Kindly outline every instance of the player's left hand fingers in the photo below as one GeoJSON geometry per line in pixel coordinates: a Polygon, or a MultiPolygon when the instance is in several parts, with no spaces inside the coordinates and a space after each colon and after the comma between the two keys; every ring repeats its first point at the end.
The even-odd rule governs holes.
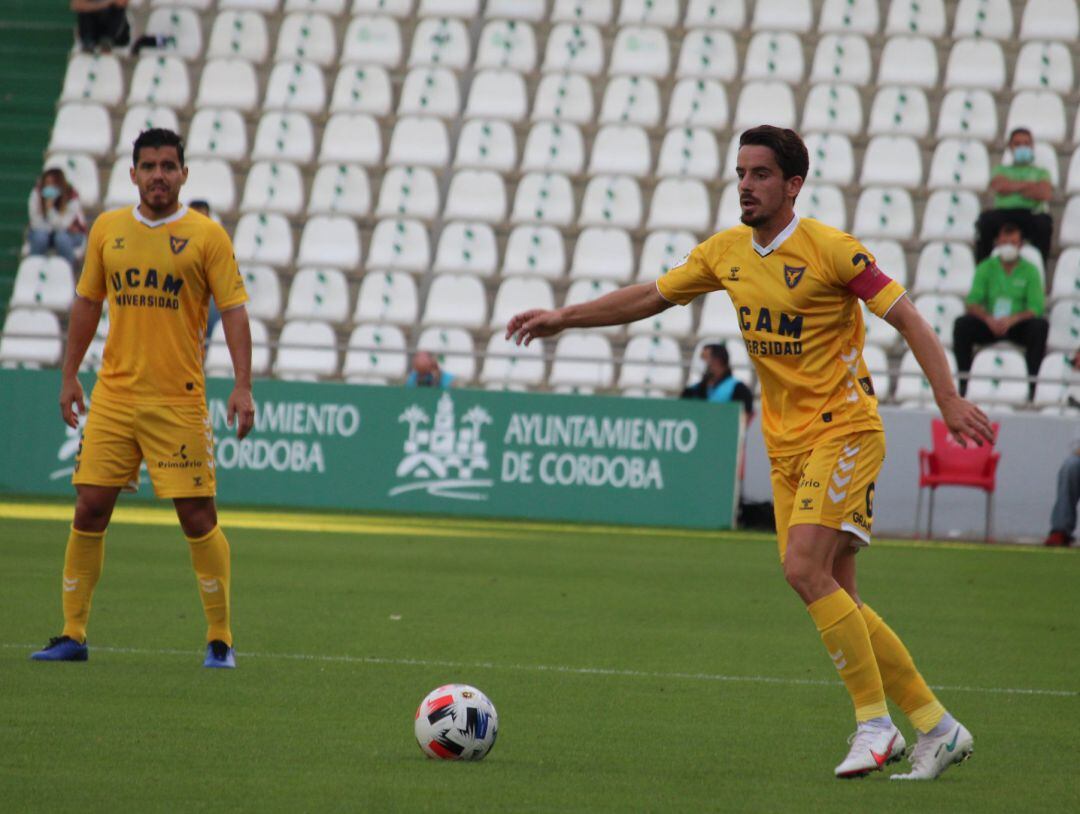
{"type": "Polygon", "coordinates": [[[237,429],[237,438],[242,439],[247,436],[254,426],[254,421],[255,413],[253,405],[249,405],[239,412],[239,419],[237,429]]]}

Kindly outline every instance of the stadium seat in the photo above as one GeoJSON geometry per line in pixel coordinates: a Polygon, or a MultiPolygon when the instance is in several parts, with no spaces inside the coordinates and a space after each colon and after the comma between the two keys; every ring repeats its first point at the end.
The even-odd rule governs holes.
{"type": "Polygon", "coordinates": [[[524,172],[554,172],[576,175],[580,173],[584,166],[584,140],[578,126],[570,122],[545,121],[533,124],[526,140],[520,169],[524,172]]]}
{"type": "Polygon", "coordinates": [[[431,169],[424,167],[399,166],[389,168],[383,177],[375,215],[381,217],[417,218],[428,220],[433,219],[439,212],[439,196],[437,179],[431,169]]]}
{"type": "Polygon", "coordinates": [[[9,368],[14,367],[35,368],[58,365],[60,361],[62,348],[60,324],[56,314],[41,308],[10,308],[7,312],[0,340],[0,367],[9,368]]]}
{"type": "Polygon", "coordinates": [[[292,111],[271,111],[263,114],[257,126],[251,158],[254,161],[264,160],[293,162],[303,164],[311,162],[315,154],[314,130],[310,119],[303,113],[292,111]]]}
{"type": "Polygon", "coordinates": [[[737,50],[733,36],[728,31],[716,29],[694,29],[687,32],[682,44],[676,69],[676,76],[680,78],[686,77],[705,78],[729,82],[735,78],[737,71],[737,50]]]}
{"type": "Polygon", "coordinates": [[[672,28],[677,26],[680,13],[680,3],[676,0],[622,0],[619,6],[618,25],[624,25],[643,24],[657,26],[663,28],[672,28]]]}
{"type": "Polygon", "coordinates": [[[1008,111],[1005,128],[1006,134],[1017,127],[1026,127],[1030,129],[1036,142],[1045,141],[1054,144],[1064,142],[1066,135],[1065,109],[1061,96],[1052,91],[1020,91],[1013,98],[1008,111]]]}
{"type": "Polygon", "coordinates": [[[361,282],[353,318],[355,323],[372,322],[392,324],[411,327],[415,324],[419,314],[417,285],[410,275],[402,271],[387,271],[379,270],[366,273],[361,282]]]}
{"type": "Polygon", "coordinates": [[[1005,86],[1006,75],[1004,54],[999,43],[993,40],[968,39],[956,41],[952,46],[947,64],[944,83],[946,88],[982,88],[992,91],[999,91],[1005,86]]]}
{"type": "Polygon", "coordinates": [[[1009,404],[1019,406],[1025,404],[1028,399],[1029,388],[1026,378],[1028,374],[1023,354],[1017,350],[990,345],[974,354],[966,397],[971,401],[981,405],[996,404],[1009,404]]]}
{"type": "Polygon", "coordinates": [[[367,268],[397,269],[415,272],[425,272],[431,264],[431,253],[428,233],[420,221],[408,219],[389,219],[378,222],[373,230],[368,253],[367,268]]]}
{"type": "MultiPolygon", "coordinates": [[[[171,108],[163,106],[135,105],[127,108],[120,128],[115,150],[116,156],[131,156],[134,142],[138,135],[143,130],[158,127],[180,132],[179,120],[175,111],[171,108]]],[[[190,143],[190,139],[186,139],[186,157],[190,143]]]]}
{"type": "Polygon", "coordinates": [[[765,30],[777,30],[801,32],[808,32],[812,29],[813,12],[811,0],[769,0],[769,2],[755,3],[751,28],[756,31],[765,30]]]}
{"type": "Polygon", "coordinates": [[[450,182],[445,206],[442,213],[444,219],[476,220],[491,223],[500,223],[506,218],[507,200],[505,187],[502,177],[497,172],[490,170],[467,170],[457,170],[450,182]]]}
{"type": "Polygon", "coordinates": [[[495,297],[489,326],[493,328],[505,327],[510,318],[521,311],[536,308],[553,309],[555,305],[553,290],[549,281],[541,277],[510,277],[502,282],[495,297]]]}
{"type": "Polygon", "coordinates": [[[894,86],[879,87],[872,104],[866,133],[871,136],[882,135],[907,136],[922,138],[926,136],[929,130],[930,116],[927,99],[924,89],[913,86],[894,86]]]}
{"type": "Polygon", "coordinates": [[[474,380],[476,367],[473,339],[465,329],[457,328],[430,327],[423,330],[417,341],[417,349],[435,354],[441,368],[453,374],[462,384],[474,380]]]}
{"type": "Polygon", "coordinates": [[[651,26],[626,25],[618,30],[612,48],[608,73],[613,76],[623,74],[648,76],[659,79],[666,77],[670,71],[670,55],[667,37],[662,29],[651,26]]]}
{"type": "Polygon", "coordinates": [[[61,105],[56,115],[48,148],[48,152],[63,151],[88,153],[95,156],[103,156],[109,153],[112,147],[112,131],[108,111],[101,105],[86,103],[68,103],[61,105]]]}
{"type": "Polygon", "coordinates": [[[758,31],[750,40],[743,63],[742,77],[744,81],[751,80],[779,80],[794,84],[801,82],[805,71],[804,55],[799,37],[790,32],[772,31],[758,31]]]}
{"type": "Polygon", "coordinates": [[[277,12],[280,0],[219,0],[219,9],[231,9],[254,10],[266,13],[277,12]]]}
{"type": "MultiPolygon", "coordinates": [[[[901,405],[914,406],[935,407],[935,402],[932,389],[922,370],[913,352],[909,349],[904,352],[899,366],[894,397],[901,405]]],[[[951,376],[955,381],[957,370],[955,358],[952,352],[946,348],[945,353],[951,376]]]]}
{"type": "Polygon", "coordinates": [[[209,60],[204,64],[195,103],[197,108],[218,107],[234,109],[244,113],[250,113],[255,110],[258,100],[258,86],[255,70],[251,62],[238,58],[222,58],[209,60]]]}
{"type": "Polygon", "coordinates": [[[684,21],[684,27],[688,29],[699,28],[720,28],[738,31],[744,27],[746,19],[745,0],[725,0],[725,2],[716,2],[716,0],[688,0],[684,21]]]}
{"type": "Polygon", "coordinates": [[[377,65],[345,64],[339,69],[333,88],[330,104],[330,112],[368,113],[375,116],[384,117],[390,113],[392,95],[389,74],[384,67],[377,65]]]}
{"type": "Polygon", "coordinates": [[[408,165],[440,169],[449,163],[450,155],[450,138],[446,125],[441,119],[425,116],[405,116],[398,119],[391,136],[386,158],[387,166],[408,165]]]}
{"type": "MultiPolygon", "coordinates": [[[[933,450],[919,449],[919,488],[915,520],[917,528],[920,523],[923,489],[930,488],[930,495],[926,531],[926,537],[931,540],[933,531],[934,499],[939,486],[955,486],[977,488],[986,493],[986,505],[984,539],[988,541],[992,538],[993,520],[993,493],[996,487],[996,471],[1000,455],[991,444],[961,446],[953,441],[949,430],[942,420],[935,418],[931,421],[933,450]]],[[[998,435],[999,425],[995,423],[991,425],[995,441],[998,435]]]]}
{"type": "MultiPolygon", "coordinates": [[[[219,321],[212,330],[204,365],[207,377],[233,378],[234,372],[230,353],[226,342],[223,323],[219,321]]],[[[251,373],[256,376],[266,376],[270,369],[270,346],[268,329],[263,321],[251,315],[249,322],[252,344],[251,373]]]]}
{"type": "Polygon", "coordinates": [[[643,127],[654,127],[659,124],[661,113],[660,95],[656,81],[652,77],[633,75],[613,76],[608,82],[603,95],[599,117],[599,124],[639,125],[643,127]]]}
{"type": "Polygon", "coordinates": [[[863,301],[861,307],[865,331],[865,341],[868,345],[872,345],[886,349],[890,349],[896,346],[900,338],[899,332],[888,322],[872,313],[863,301]]]}
{"type": "Polygon", "coordinates": [[[313,180],[307,210],[308,215],[321,214],[343,214],[358,218],[368,216],[371,208],[371,190],[368,176],[364,168],[356,165],[328,163],[320,166],[313,180]]]}
{"type": "Polygon", "coordinates": [[[613,21],[614,9],[614,0],[593,0],[589,2],[585,0],[554,0],[550,18],[552,22],[580,22],[604,26],[608,25],[613,21]]]}
{"type": "Polygon", "coordinates": [[[379,125],[374,117],[365,113],[342,113],[333,114],[327,122],[323,133],[319,155],[319,162],[335,162],[343,164],[357,164],[367,166],[379,166],[382,155],[382,145],[379,125]]]}
{"type": "Polygon", "coordinates": [[[481,69],[487,68],[506,69],[527,73],[535,69],[538,57],[535,34],[531,25],[524,21],[499,19],[486,23],[481,33],[474,68],[481,69]]]}
{"type": "Polygon", "coordinates": [[[860,184],[864,186],[876,185],[912,188],[919,186],[923,175],[921,151],[914,138],[907,136],[883,136],[874,136],[868,144],[863,159],[860,184]]]}
{"type": "Polygon", "coordinates": [[[1048,347],[1053,350],[1059,350],[1065,352],[1073,352],[1080,348],[1080,300],[1069,299],[1056,301],[1050,310],[1049,315],[1050,328],[1048,338],[1048,347]]]}
{"type": "Polygon", "coordinates": [[[1049,295],[1051,300],[1070,298],[1075,299],[1080,299],[1080,248],[1073,247],[1066,249],[1060,253],[1054,271],[1052,287],[1049,295]]]}
{"type": "Polygon", "coordinates": [[[733,180],[724,185],[717,209],[714,231],[721,231],[739,225],[741,218],[741,206],[739,201],[738,182],[733,180]]]}
{"type": "Polygon", "coordinates": [[[110,172],[103,203],[106,209],[137,205],[140,201],[137,188],[132,182],[130,176],[130,170],[132,166],[132,158],[128,156],[117,159],[113,164],[110,172]]]}
{"type": "Polygon", "coordinates": [[[698,332],[701,336],[714,336],[726,339],[742,339],[742,334],[736,310],[730,296],[725,291],[714,291],[704,295],[698,332]]]}
{"type": "Polygon", "coordinates": [[[807,133],[804,137],[810,161],[810,170],[806,179],[807,183],[819,183],[845,185],[850,184],[854,177],[854,155],[850,140],[846,135],[834,133],[807,133]]]}
{"type": "Polygon", "coordinates": [[[715,130],[721,130],[727,127],[729,116],[727,95],[722,84],[715,79],[685,78],[677,82],[672,92],[666,123],[668,127],[686,126],[691,127],[708,127],[715,130]]]}
{"type": "Polygon", "coordinates": [[[284,324],[278,339],[278,349],[274,365],[274,376],[287,380],[310,381],[334,376],[337,372],[339,358],[333,329],[328,323],[312,320],[296,320],[284,324]]]}
{"type": "MultiPolygon", "coordinates": [[[[568,288],[564,297],[563,305],[567,306],[579,304],[599,298],[617,289],[617,284],[608,280],[592,279],[580,279],[572,282],[568,288]]],[[[619,325],[590,329],[590,333],[597,333],[609,335],[620,335],[623,331],[623,327],[619,325]]]]}
{"type": "Polygon", "coordinates": [[[910,36],[894,36],[887,40],[880,54],[877,81],[878,85],[912,85],[925,88],[933,88],[938,82],[938,66],[937,51],[932,41],[924,37],[910,36]]]}
{"type": "Polygon", "coordinates": [[[908,288],[908,269],[904,247],[897,241],[888,239],[867,239],[862,242],[874,257],[876,263],[881,271],[904,286],[908,288]]]}
{"type": "Polygon", "coordinates": [[[466,273],[484,277],[494,276],[499,261],[495,233],[491,226],[486,223],[471,221],[454,221],[445,224],[439,238],[433,270],[439,272],[466,273]]]}
{"type": "Polygon", "coordinates": [[[257,12],[241,10],[219,11],[214,20],[206,53],[207,59],[222,58],[239,58],[254,63],[263,63],[269,55],[269,39],[265,17],[257,12]]]}
{"type": "Polygon", "coordinates": [[[785,128],[793,128],[796,123],[796,111],[794,98],[790,85],[779,81],[752,81],[743,84],[736,106],[733,124],[733,128],[738,131],[761,124],[769,124],[785,128]]]}
{"type": "MultiPolygon", "coordinates": [[[[166,7],[182,7],[191,8],[200,11],[205,11],[209,9],[214,0],[150,0],[149,5],[153,7],[165,6],[166,7]]],[[[131,6],[137,7],[143,4],[146,0],[132,0],[131,6]]]]}
{"type": "Polygon", "coordinates": [[[650,232],[644,241],[640,255],[636,282],[652,282],[680,263],[699,242],[693,232],[671,229],[650,232]]]}
{"type": "Polygon", "coordinates": [[[401,62],[403,48],[399,24],[391,17],[387,16],[362,14],[351,19],[345,34],[341,59],[342,63],[352,63],[381,66],[388,69],[395,69],[401,62]]]}
{"type": "Polygon", "coordinates": [[[295,110],[311,114],[322,113],[326,105],[326,89],[322,70],[316,64],[300,61],[277,62],[269,75],[263,107],[268,110],[277,109],[295,110]]]}
{"type": "Polygon", "coordinates": [[[997,108],[992,94],[984,89],[955,89],[947,92],[938,111],[936,135],[939,138],[952,137],[975,138],[987,142],[992,141],[997,137],[998,127],[997,108]]]}
{"type": "Polygon", "coordinates": [[[809,183],[803,187],[796,201],[796,210],[801,217],[812,218],[841,230],[846,230],[847,222],[847,213],[843,194],[837,186],[825,184],[809,183]]]}
{"type": "Polygon", "coordinates": [[[513,228],[507,240],[501,273],[504,277],[510,275],[536,275],[551,279],[561,278],[565,272],[566,254],[561,231],[551,226],[539,225],[521,225],[513,228]]]}
{"type": "Polygon", "coordinates": [[[1070,395],[1076,394],[1080,395],[1080,374],[1071,364],[1072,354],[1065,352],[1050,352],[1044,358],[1039,369],[1034,401],[1037,406],[1066,405],[1070,395]]]}
{"type": "Polygon", "coordinates": [[[453,164],[454,168],[490,169],[506,173],[514,169],[517,164],[516,142],[512,126],[506,121],[495,119],[477,119],[464,122],[459,134],[456,153],[453,164]]]}
{"type": "Polygon", "coordinates": [[[953,40],[970,37],[1006,41],[1013,38],[1013,14],[1011,0],[960,0],[957,6],[952,31],[953,40]]]}
{"type": "MultiPolygon", "coordinates": [[[[916,2],[909,0],[891,0],[884,30],[885,35],[906,34],[934,38],[941,38],[945,35],[946,19],[944,0],[920,0],[916,2]]],[[[985,0],[974,0],[979,3],[985,0]]]]}
{"type": "Polygon", "coordinates": [[[293,257],[293,245],[292,232],[286,219],[282,214],[260,212],[246,214],[240,217],[233,235],[233,248],[238,263],[265,264],[280,268],[291,264],[293,257]]]}
{"type": "Polygon", "coordinates": [[[250,317],[261,320],[275,321],[280,317],[282,308],[282,295],[279,277],[272,267],[265,265],[242,265],[240,271],[249,298],[246,307],[250,317]]]}
{"type": "Polygon", "coordinates": [[[528,96],[524,79],[521,74],[510,70],[486,70],[476,73],[471,84],[465,114],[466,118],[497,118],[517,122],[524,120],[528,109],[528,96]]]}
{"type": "Polygon", "coordinates": [[[517,19],[532,22],[539,22],[545,19],[547,11],[547,0],[488,0],[484,9],[485,16],[491,18],[517,19]]]}
{"type": "Polygon", "coordinates": [[[579,235],[576,242],[569,274],[571,278],[591,278],[606,279],[621,283],[628,282],[632,275],[635,257],[632,241],[629,233],[619,228],[594,226],[583,229],[579,235]]]}
{"type": "Polygon", "coordinates": [[[1080,22],[1076,0],[1026,0],[1021,21],[1019,35],[1020,40],[1063,40],[1074,44],[1080,36],[1080,22]]]}
{"type": "Polygon", "coordinates": [[[878,0],[824,0],[818,24],[818,32],[851,32],[869,35],[875,34],[879,26],[879,15],[878,0]]]}
{"type": "Polygon", "coordinates": [[[642,223],[642,200],[640,188],[636,180],[626,175],[597,175],[590,178],[584,193],[578,222],[580,226],[603,225],[617,226],[629,229],[635,229],[642,223]]]}
{"type": "Polygon", "coordinates": [[[543,357],[543,340],[534,340],[528,345],[521,345],[505,340],[503,330],[497,330],[489,339],[479,381],[490,389],[513,389],[526,386],[537,386],[543,382],[545,365],[543,357]]]}
{"type": "Polygon", "coordinates": [[[329,16],[318,13],[292,13],[286,15],[282,21],[276,39],[275,61],[296,60],[306,60],[325,68],[335,64],[337,36],[329,16]]]}
{"type": "Polygon", "coordinates": [[[604,67],[604,48],[599,30],[592,24],[559,22],[553,26],[548,37],[542,70],[546,73],[551,72],[571,72],[593,77],[599,76],[604,67]]]}
{"type": "Polygon", "coordinates": [[[862,190],[857,202],[852,232],[862,238],[888,238],[898,240],[909,240],[914,234],[914,211],[911,197],[907,190],[896,187],[873,187],[862,190]]]}
{"type": "Polygon", "coordinates": [[[934,151],[926,185],[931,189],[938,188],[952,188],[969,189],[981,193],[989,187],[991,170],[988,153],[982,142],[969,139],[950,139],[940,139],[934,151]]]}
{"type": "MultiPolygon", "coordinates": [[[[289,321],[298,319],[323,321],[338,324],[344,323],[349,315],[349,297],[348,286],[345,275],[340,270],[325,268],[302,268],[294,276],[291,283],[284,319],[289,321]]],[[[298,263],[303,264],[303,260],[298,258],[298,263]]]]}
{"type": "Polygon", "coordinates": [[[174,6],[166,8],[156,8],[150,14],[145,23],[145,30],[159,37],[171,37],[172,41],[163,49],[165,53],[174,54],[184,60],[191,61],[199,59],[203,49],[202,29],[198,15],[190,9],[174,6]]]}
{"type": "Polygon", "coordinates": [[[541,77],[535,93],[532,116],[533,121],[553,120],[578,124],[586,124],[592,121],[594,113],[594,104],[591,86],[587,78],[582,74],[562,72],[564,73],[548,73],[541,77]]]}
{"type": "Polygon", "coordinates": [[[20,263],[15,276],[9,307],[14,308],[20,307],[41,308],[67,313],[74,299],[75,285],[72,268],[63,257],[26,256],[20,263]]]}
{"type": "Polygon", "coordinates": [[[707,181],[714,179],[719,174],[719,148],[712,130],[702,127],[678,127],[668,131],[661,146],[656,172],[657,176],[666,177],[674,176],[698,178],[707,181]]]}
{"type": "Polygon", "coordinates": [[[405,378],[407,370],[406,344],[404,335],[398,327],[391,325],[366,324],[357,326],[350,336],[342,369],[342,374],[346,381],[377,381],[401,380],[405,378]]]}
{"type": "Polygon", "coordinates": [[[420,0],[419,4],[418,15],[422,17],[454,17],[471,18],[479,15],[480,0],[420,0]]]}
{"type": "Polygon", "coordinates": [[[684,375],[681,365],[682,360],[678,343],[670,337],[654,335],[647,336],[636,336],[630,339],[625,349],[618,382],[619,388],[625,390],[631,388],[659,389],[668,393],[674,393],[683,389],[684,375]]]}
{"type": "Polygon", "coordinates": [[[810,77],[812,82],[839,82],[862,86],[870,82],[872,71],[872,62],[869,44],[865,38],[857,34],[827,34],[819,41],[814,57],[810,77]]]}
{"type": "Polygon", "coordinates": [[[965,307],[962,299],[955,295],[923,294],[914,299],[915,307],[932,328],[940,341],[946,348],[951,348],[953,339],[953,327],[956,319],[965,312],[965,307]]]}
{"type": "Polygon", "coordinates": [[[193,158],[201,157],[222,159],[228,161],[240,161],[248,156],[247,131],[242,114],[237,110],[222,108],[206,108],[196,112],[190,123],[185,141],[185,156],[193,158]]]}
{"type": "Polygon", "coordinates": [[[1048,89],[1063,95],[1069,94],[1073,89],[1074,74],[1071,54],[1065,44],[1058,42],[1040,42],[1025,42],[1016,59],[1012,86],[1013,90],[1037,90],[1048,89]]]}
{"type": "Polygon", "coordinates": [[[336,268],[355,269],[360,265],[361,255],[361,244],[360,235],[355,222],[351,217],[340,215],[318,215],[307,218],[301,237],[296,261],[298,265],[331,266],[336,268]]]}
{"type": "Polygon", "coordinates": [[[137,61],[132,77],[127,100],[128,104],[158,104],[179,109],[186,107],[190,101],[190,85],[187,69],[184,63],[179,57],[167,56],[143,56],[137,61]]]}
{"type": "Polygon", "coordinates": [[[644,129],[635,125],[608,124],[601,127],[595,136],[588,171],[589,175],[608,174],[622,174],[640,178],[649,174],[652,166],[652,159],[648,137],[644,129]]]}
{"type": "Polygon", "coordinates": [[[839,84],[817,84],[809,89],[803,109],[802,130],[809,131],[839,132],[852,136],[862,134],[863,123],[862,102],[858,91],[854,86],[839,84]]]}
{"type": "Polygon", "coordinates": [[[481,280],[473,275],[443,274],[434,277],[429,288],[422,321],[424,325],[434,325],[475,329],[487,325],[487,300],[481,280]]]}
{"type": "Polygon", "coordinates": [[[91,156],[81,153],[51,153],[47,158],[42,169],[58,168],[63,171],[68,181],[78,193],[81,205],[85,209],[98,207],[100,203],[101,192],[97,164],[91,156]]]}
{"type": "Polygon", "coordinates": [[[186,161],[188,166],[188,179],[182,189],[185,200],[206,200],[214,212],[221,214],[231,213],[235,209],[236,201],[232,170],[227,162],[221,159],[191,159],[186,161]]]}
{"type": "Polygon", "coordinates": [[[927,293],[954,294],[965,298],[970,290],[975,270],[975,264],[971,249],[968,244],[933,241],[924,245],[920,253],[912,288],[921,294],[927,293]]]}
{"type": "Polygon", "coordinates": [[[512,223],[542,223],[566,227],[574,220],[575,209],[573,192],[569,179],[563,174],[542,172],[531,172],[523,176],[517,187],[511,217],[512,223]]]}
{"type": "Polygon", "coordinates": [[[397,110],[398,117],[413,115],[452,118],[459,116],[461,105],[458,79],[452,71],[444,67],[424,65],[409,71],[404,80],[397,110]]]}
{"type": "Polygon", "coordinates": [[[1073,246],[1080,245],[1080,196],[1074,195],[1068,200],[1061,219],[1059,234],[1059,243],[1063,246],[1073,246]]]}
{"type": "Polygon", "coordinates": [[[466,69],[471,61],[471,39],[463,22],[459,19],[443,18],[424,18],[419,21],[414,31],[408,62],[409,67],[420,65],[441,65],[459,71],[466,69]]]}
{"type": "Polygon", "coordinates": [[[92,54],[80,53],[73,56],[68,63],[59,102],[88,102],[100,104],[110,107],[116,106],[123,99],[124,85],[122,71],[119,59],[111,54],[92,54]]]}
{"type": "Polygon", "coordinates": [[[240,209],[245,212],[260,211],[296,215],[302,211],[304,204],[304,188],[299,168],[294,163],[262,161],[253,164],[248,173],[240,209]]]}
{"type": "Polygon", "coordinates": [[[557,342],[548,382],[552,386],[566,386],[578,388],[580,392],[589,392],[596,388],[608,388],[613,384],[614,372],[610,342],[606,337],[595,333],[572,332],[561,336],[557,342]]]}
{"type": "Polygon", "coordinates": [[[886,399],[892,390],[892,377],[890,373],[887,355],[884,349],[880,345],[866,344],[862,351],[862,358],[871,376],[874,391],[879,399],[886,399]]]}
{"type": "Polygon", "coordinates": [[[924,209],[920,239],[924,241],[933,240],[974,241],[974,226],[980,211],[979,200],[975,192],[956,190],[939,190],[931,193],[924,209]]]}
{"type": "Polygon", "coordinates": [[[660,335],[682,340],[692,336],[694,332],[693,328],[694,312],[693,308],[675,306],[667,309],[653,316],[630,323],[627,330],[628,336],[653,335],[660,335]]]}

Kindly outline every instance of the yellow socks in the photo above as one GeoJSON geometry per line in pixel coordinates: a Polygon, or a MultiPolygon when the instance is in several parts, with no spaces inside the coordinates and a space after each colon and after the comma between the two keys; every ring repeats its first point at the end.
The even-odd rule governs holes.
{"type": "Polygon", "coordinates": [[[945,714],[945,710],[918,671],[908,650],[892,629],[868,605],[862,604],[861,613],[868,631],[874,654],[886,693],[905,713],[919,731],[925,733],[931,731],[945,714]]]}
{"type": "Polygon", "coordinates": [[[200,596],[208,624],[207,641],[220,640],[231,646],[233,642],[230,625],[230,603],[229,592],[230,570],[230,551],[228,541],[218,525],[208,534],[199,538],[187,538],[190,546],[192,563],[198,580],[200,596]]]}
{"type": "Polygon", "coordinates": [[[856,604],[847,592],[841,588],[811,603],[808,610],[835,665],[853,701],[857,721],[862,722],[888,715],[883,685],[865,621],[856,604]]]}
{"type": "Polygon", "coordinates": [[[83,643],[86,638],[86,629],[93,591],[99,579],[103,565],[105,532],[83,532],[72,527],[67,543],[63,573],[62,603],[65,622],[62,634],[83,643]]]}

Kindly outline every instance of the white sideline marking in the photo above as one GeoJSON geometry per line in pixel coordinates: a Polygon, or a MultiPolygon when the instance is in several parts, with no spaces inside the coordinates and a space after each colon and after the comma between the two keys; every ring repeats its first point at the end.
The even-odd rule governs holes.
{"type": "MultiPolygon", "coordinates": [[[[805,679],[755,675],[743,676],[701,673],[645,671],[628,669],[555,665],[504,664],[492,662],[466,662],[420,659],[400,659],[364,656],[269,653],[238,651],[239,658],[377,665],[436,667],[462,669],[482,669],[638,678],[675,679],[708,682],[749,683],[800,686],[842,686],[842,682],[817,679],[805,679]]],[[[979,687],[947,685],[931,685],[934,690],[988,694],[1024,695],[1058,697],[1080,697],[1080,691],[1027,688],[979,687]]],[[[94,646],[93,651],[118,654],[181,656],[197,660],[198,651],[170,649],[151,649],[99,646],[94,646]]],[[[0,643],[0,649],[25,649],[28,653],[38,648],[33,644],[0,643]]]]}

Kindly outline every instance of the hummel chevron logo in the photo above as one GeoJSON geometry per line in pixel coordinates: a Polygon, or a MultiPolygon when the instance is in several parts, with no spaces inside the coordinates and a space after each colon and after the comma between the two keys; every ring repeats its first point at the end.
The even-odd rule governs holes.
{"type": "Polygon", "coordinates": [[[845,446],[842,451],[845,457],[850,457],[855,455],[860,450],[860,446],[851,447],[845,446]]]}
{"type": "Polygon", "coordinates": [[[829,487],[827,491],[829,497],[834,503],[839,502],[846,497],[846,490],[839,492],[835,491],[832,487],[829,487]]]}
{"type": "Polygon", "coordinates": [[[838,468],[842,471],[846,472],[851,470],[854,466],[854,460],[848,460],[838,459],[837,464],[838,468]]]}
{"type": "Polygon", "coordinates": [[[835,652],[828,652],[837,670],[840,670],[846,667],[846,659],[842,650],[842,649],[835,652]]]}
{"type": "Polygon", "coordinates": [[[78,578],[71,579],[64,576],[63,581],[63,590],[66,592],[71,592],[76,591],[79,580],[78,578]]]}
{"type": "Polygon", "coordinates": [[[214,593],[218,591],[218,580],[214,578],[208,579],[204,579],[200,578],[199,581],[203,591],[207,593],[214,593]]]}
{"type": "Polygon", "coordinates": [[[837,488],[843,488],[851,480],[851,476],[844,477],[842,478],[839,474],[834,472],[832,476],[833,482],[837,488]]]}

